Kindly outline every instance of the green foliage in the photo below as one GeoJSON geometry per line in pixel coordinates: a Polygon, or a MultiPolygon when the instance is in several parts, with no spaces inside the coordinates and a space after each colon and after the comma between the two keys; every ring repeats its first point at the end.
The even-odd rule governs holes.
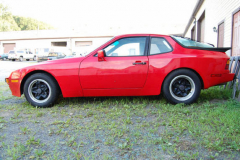
{"type": "Polygon", "coordinates": [[[4,4],[0,4],[0,16],[1,14],[0,21],[0,31],[16,31],[20,30],[20,29],[14,19],[11,12],[9,11],[8,7],[3,5],[4,4]]]}
{"type": "Polygon", "coordinates": [[[53,27],[45,23],[32,18],[24,17],[17,16],[13,16],[14,19],[18,26],[21,30],[38,30],[38,26],[40,31],[41,30],[53,29],[53,27]]]}
{"type": "Polygon", "coordinates": [[[9,11],[8,6],[4,6],[4,5],[0,3],[0,31],[12,31],[29,30],[43,30],[52,29],[54,28],[50,25],[32,18],[16,16],[12,15],[13,14],[9,11]]]}

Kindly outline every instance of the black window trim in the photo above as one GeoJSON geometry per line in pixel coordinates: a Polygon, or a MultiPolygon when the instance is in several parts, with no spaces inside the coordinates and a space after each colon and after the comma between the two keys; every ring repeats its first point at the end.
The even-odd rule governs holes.
{"type": "MultiPolygon", "coordinates": [[[[123,37],[119,39],[116,40],[107,46],[102,49],[103,50],[115,42],[122,39],[129,38],[146,38],[145,45],[144,54],[143,55],[139,55],[127,56],[104,56],[107,57],[140,57],[147,56],[148,55],[149,45],[148,44],[150,40],[148,39],[150,39],[149,36],[131,36],[129,37],[123,37]]],[[[99,53],[95,53],[93,57],[97,57],[97,54],[99,53]]]]}
{"type": "Polygon", "coordinates": [[[149,38],[149,42],[148,49],[149,47],[148,52],[148,56],[152,56],[162,54],[173,52],[174,49],[173,48],[170,43],[169,43],[165,37],[162,37],[152,36],[149,38]],[[154,54],[150,54],[151,46],[151,42],[152,38],[160,38],[165,40],[171,48],[171,51],[167,52],[158,53],[154,54]]]}

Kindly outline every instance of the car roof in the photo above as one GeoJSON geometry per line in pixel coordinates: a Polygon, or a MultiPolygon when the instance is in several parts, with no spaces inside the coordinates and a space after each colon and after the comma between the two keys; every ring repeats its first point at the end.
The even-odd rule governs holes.
{"type": "Polygon", "coordinates": [[[169,35],[155,34],[125,34],[121,35],[118,35],[114,37],[116,38],[129,37],[130,37],[133,36],[131,37],[138,36],[169,36],[169,35]]]}

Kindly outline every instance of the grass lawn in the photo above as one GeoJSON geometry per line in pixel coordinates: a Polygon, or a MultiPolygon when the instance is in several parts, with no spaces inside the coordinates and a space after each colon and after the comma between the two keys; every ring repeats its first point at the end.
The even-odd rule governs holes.
{"type": "Polygon", "coordinates": [[[6,84],[1,82],[0,85],[0,159],[109,159],[240,159],[240,103],[231,99],[231,90],[227,90],[217,87],[213,87],[207,90],[203,90],[197,103],[190,105],[171,105],[161,96],[137,97],[68,98],[64,99],[60,97],[56,105],[50,108],[35,108],[29,105],[23,96],[19,98],[11,96],[10,90],[6,84]]]}

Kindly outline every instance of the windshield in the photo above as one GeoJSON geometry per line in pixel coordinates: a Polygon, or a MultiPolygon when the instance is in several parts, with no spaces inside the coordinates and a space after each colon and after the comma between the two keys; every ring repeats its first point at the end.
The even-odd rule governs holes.
{"type": "Polygon", "coordinates": [[[17,53],[24,53],[24,51],[17,51],[17,53]]]}
{"type": "Polygon", "coordinates": [[[57,57],[58,56],[57,53],[53,52],[51,52],[51,54],[50,52],[48,56],[52,56],[57,57]]]}
{"type": "MultiPolygon", "coordinates": [[[[84,54],[83,56],[87,56],[87,55],[95,50],[100,47],[104,45],[116,37],[112,37],[112,38],[107,41],[107,42],[100,46],[96,48],[90,52],[84,54]]],[[[97,56],[97,54],[94,55],[97,56]]]]}
{"type": "Polygon", "coordinates": [[[172,36],[172,38],[173,38],[182,45],[186,47],[194,47],[209,48],[213,48],[213,46],[205,43],[201,43],[196,41],[190,40],[192,39],[187,39],[185,38],[172,36]]]}

